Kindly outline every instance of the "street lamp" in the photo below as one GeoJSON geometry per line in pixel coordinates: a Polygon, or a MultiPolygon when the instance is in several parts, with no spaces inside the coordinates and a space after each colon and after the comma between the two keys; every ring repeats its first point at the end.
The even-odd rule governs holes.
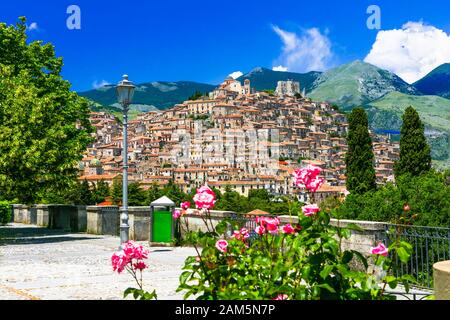
{"type": "Polygon", "coordinates": [[[132,100],[135,88],[132,82],[128,80],[128,75],[123,75],[123,79],[118,84],[116,88],[117,90],[118,102],[122,105],[123,117],[123,150],[122,154],[123,160],[123,182],[122,180],[123,187],[122,206],[120,218],[120,249],[124,243],[128,241],[129,236],[128,213],[128,143],[127,139],[128,117],[128,110],[132,100]]]}

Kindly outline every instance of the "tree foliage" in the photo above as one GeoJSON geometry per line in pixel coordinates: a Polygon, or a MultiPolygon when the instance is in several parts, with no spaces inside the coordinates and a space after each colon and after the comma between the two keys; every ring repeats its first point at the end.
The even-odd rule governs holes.
{"type": "Polygon", "coordinates": [[[394,222],[402,212],[404,203],[408,203],[411,209],[411,215],[417,215],[413,222],[416,225],[431,226],[443,226],[450,227],[450,188],[444,174],[431,171],[420,176],[404,175],[398,178],[395,185],[390,183],[380,188],[376,191],[371,191],[365,194],[349,194],[341,206],[337,205],[336,216],[340,218],[363,220],[389,222],[394,222]]]}
{"type": "Polygon", "coordinates": [[[25,18],[21,18],[17,24],[8,26],[0,22],[0,189],[3,198],[10,199],[16,198],[24,204],[42,200],[49,193],[67,188],[77,178],[77,165],[91,140],[92,127],[89,122],[89,110],[87,101],[70,90],[70,83],[62,79],[60,74],[63,63],[62,58],[55,57],[54,47],[50,44],[44,44],[40,41],[27,42],[25,18]]]}
{"type": "Polygon", "coordinates": [[[348,147],[348,151],[345,158],[346,165],[347,185],[347,189],[352,193],[362,194],[368,191],[376,189],[376,180],[374,166],[374,156],[372,146],[372,142],[368,130],[368,121],[366,111],[362,108],[354,108],[349,116],[349,131],[347,139],[348,147]]]}
{"type": "Polygon", "coordinates": [[[416,110],[410,106],[405,111],[402,118],[403,121],[401,129],[400,144],[400,155],[399,160],[395,165],[395,173],[396,177],[408,173],[417,176],[430,170],[431,168],[431,151],[424,134],[424,126],[416,110]]]}

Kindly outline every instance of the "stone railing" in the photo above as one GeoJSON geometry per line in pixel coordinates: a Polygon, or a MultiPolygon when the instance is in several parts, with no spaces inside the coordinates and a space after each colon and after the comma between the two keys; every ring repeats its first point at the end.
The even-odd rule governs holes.
{"type": "MultiPolygon", "coordinates": [[[[39,226],[76,232],[86,232],[90,234],[119,236],[120,223],[120,211],[118,206],[84,206],[49,204],[40,204],[33,206],[14,204],[12,206],[14,222],[30,224],[35,224],[39,226]]],[[[345,226],[350,223],[356,223],[363,231],[352,231],[350,239],[343,239],[343,248],[357,250],[363,252],[368,252],[371,246],[375,246],[378,241],[382,240],[386,227],[386,223],[364,221],[338,220],[332,219],[330,224],[345,226]]],[[[131,240],[146,241],[151,239],[152,220],[150,207],[129,207],[129,235],[131,240]]],[[[189,230],[194,231],[207,231],[206,227],[201,216],[193,214],[188,214],[189,230]]],[[[211,223],[215,226],[224,219],[236,217],[236,213],[229,211],[219,211],[211,210],[211,223]]],[[[297,223],[297,217],[279,216],[282,223],[297,223]]],[[[250,223],[252,218],[247,218],[250,223]]],[[[185,231],[182,230],[182,237],[185,231]]]]}

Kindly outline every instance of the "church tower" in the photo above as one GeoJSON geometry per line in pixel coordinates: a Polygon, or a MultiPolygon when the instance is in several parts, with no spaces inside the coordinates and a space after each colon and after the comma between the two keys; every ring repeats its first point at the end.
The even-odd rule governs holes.
{"type": "Polygon", "coordinates": [[[251,94],[250,81],[249,79],[245,79],[244,82],[244,89],[243,91],[244,95],[249,95],[251,94]]]}

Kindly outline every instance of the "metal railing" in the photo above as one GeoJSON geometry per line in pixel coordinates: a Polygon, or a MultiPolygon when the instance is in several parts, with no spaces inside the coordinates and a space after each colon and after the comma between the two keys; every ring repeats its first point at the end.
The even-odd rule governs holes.
{"type": "MultiPolygon", "coordinates": [[[[407,263],[400,263],[399,258],[396,258],[396,263],[398,267],[395,272],[397,277],[406,274],[412,275],[418,281],[412,286],[418,288],[433,289],[433,264],[440,261],[446,260],[450,260],[450,228],[401,225],[391,224],[387,224],[384,234],[377,240],[382,241],[388,246],[395,240],[396,232],[398,232],[401,240],[410,243],[413,249],[412,255],[407,263]]],[[[257,226],[254,217],[244,216],[237,214],[231,218],[238,222],[241,227],[246,227],[250,233],[250,241],[258,237],[254,230],[257,226]]],[[[414,295],[413,299],[416,299],[416,295],[414,295]]]]}
{"type": "Polygon", "coordinates": [[[394,241],[398,232],[400,240],[408,242],[413,246],[413,252],[408,262],[401,264],[398,258],[396,260],[398,267],[396,271],[397,276],[408,274],[413,276],[417,282],[414,286],[426,288],[433,288],[433,264],[437,262],[450,259],[450,228],[398,225],[391,224],[386,226],[386,242],[388,246],[394,241]]]}

